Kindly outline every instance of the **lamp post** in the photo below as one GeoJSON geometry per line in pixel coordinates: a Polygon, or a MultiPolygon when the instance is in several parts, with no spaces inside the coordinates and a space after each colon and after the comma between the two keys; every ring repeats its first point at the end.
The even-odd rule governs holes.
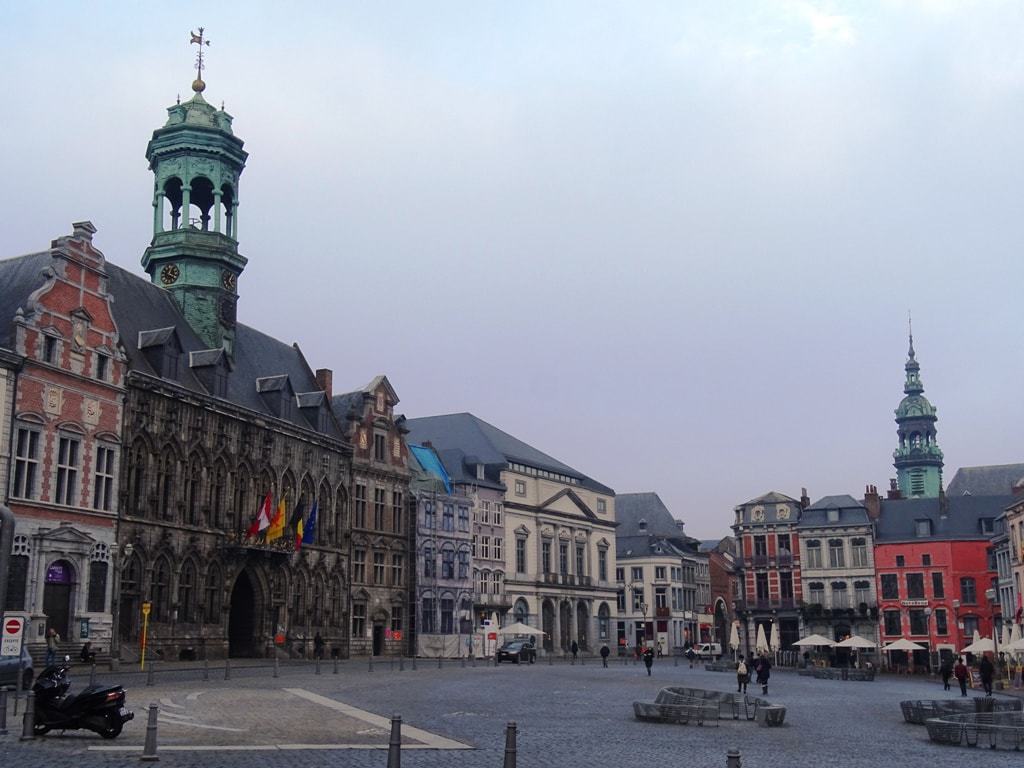
{"type": "Polygon", "coordinates": [[[123,569],[130,561],[133,550],[133,546],[130,542],[125,544],[119,553],[116,540],[111,546],[112,560],[114,568],[114,578],[112,587],[112,604],[111,608],[112,624],[111,630],[110,659],[111,670],[119,669],[120,657],[119,635],[120,631],[120,596],[121,578],[123,569]]]}
{"type": "Polygon", "coordinates": [[[641,611],[642,615],[642,622],[644,642],[645,647],[648,639],[647,633],[646,617],[648,606],[646,602],[642,600],[640,604],[641,611]]]}

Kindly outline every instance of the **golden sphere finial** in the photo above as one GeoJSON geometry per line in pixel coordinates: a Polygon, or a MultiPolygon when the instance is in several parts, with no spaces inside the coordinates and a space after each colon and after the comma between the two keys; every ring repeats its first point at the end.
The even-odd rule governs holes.
{"type": "Polygon", "coordinates": [[[192,90],[197,93],[200,93],[204,91],[206,86],[205,82],[201,79],[198,78],[192,82],[192,90]]]}

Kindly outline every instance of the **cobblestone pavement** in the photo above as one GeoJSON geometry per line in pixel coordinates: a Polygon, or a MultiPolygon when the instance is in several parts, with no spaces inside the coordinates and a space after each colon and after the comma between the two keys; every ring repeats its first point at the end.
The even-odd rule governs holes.
{"type": "MultiPolygon", "coordinates": [[[[727,691],[735,684],[731,674],[708,672],[659,660],[648,678],[642,665],[554,664],[461,667],[420,661],[416,671],[378,663],[371,673],[365,661],[344,662],[335,677],[328,663],[317,677],[309,666],[283,666],[277,680],[266,667],[236,668],[229,682],[212,669],[209,682],[203,682],[198,670],[162,671],[154,688],[145,688],[143,676],[120,672],[136,717],[114,745],[127,747],[141,743],[147,702],[168,699],[179,706],[182,692],[209,690],[208,695],[240,731],[260,733],[259,743],[362,744],[381,743],[383,733],[356,733],[361,727],[316,700],[318,695],[385,717],[400,712],[405,724],[475,747],[470,750],[415,749],[402,751],[404,768],[443,766],[457,768],[500,767],[506,721],[518,722],[518,764],[523,767],[620,766],[639,764],[724,767],[727,748],[739,747],[745,768],[897,765],[901,768],[961,768],[964,764],[1020,768],[1019,753],[932,745],[923,727],[904,724],[898,705],[905,698],[946,698],[937,682],[903,678],[884,678],[871,683],[817,680],[781,670],[773,674],[768,698],[789,708],[785,728],[765,729],[748,722],[720,721],[720,728],[642,723],[633,719],[631,701],[652,699],[662,685],[678,684],[727,691]],[[285,694],[285,689],[308,691],[308,698],[285,694]]],[[[0,738],[0,764],[21,768],[108,767],[138,763],[138,748],[112,752],[93,749],[112,745],[89,733],[57,734],[22,743],[12,717],[9,736],[0,738]]],[[[163,751],[160,764],[174,768],[245,768],[257,759],[261,766],[385,768],[386,750],[338,748],[259,751],[163,751]]],[[[161,744],[184,743],[181,732],[161,725],[161,744]]],[[[196,742],[210,743],[209,731],[200,729],[196,742]]],[[[235,742],[217,735],[221,743],[235,742]]]]}

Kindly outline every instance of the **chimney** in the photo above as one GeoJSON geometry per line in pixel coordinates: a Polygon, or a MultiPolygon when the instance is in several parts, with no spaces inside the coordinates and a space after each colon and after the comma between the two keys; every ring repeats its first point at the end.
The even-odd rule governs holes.
{"type": "Polygon", "coordinates": [[[807,509],[810,504],[810,500],[808,496],[806,488],[801,488],[801,495],[800,502],[802,509],[807,509]]]}
{"type": "Polygon", "coordinates": [[[890,487],[887,493],[887,500],[897,500],[903,498],[902,494],[898,487],[897,480],[894,478],[890,478],[890,487]]]}
{"type": "Polygon", "coordinates": [[[73,238],[87,242],[91,242],[97,230],[95,226],[89,221],[81,221],[72,223],[73,231],[73,238]]]}
{"type": "Polygon", "coordinates": [[[869,519],[874,521],[880,517],[881,508],[880,507],[880,498],[876,486],[868,485],[866,487],[863,501],[866,508],[869,519]]]}
{"type": "Polygon", "coordinates": [[[330,400],[332,396],[333,374],[331,369],[321,368],[323,369],[317,369],[315,375],[316,383],[319,389],[326,393],[326,397],[330,400]]]}

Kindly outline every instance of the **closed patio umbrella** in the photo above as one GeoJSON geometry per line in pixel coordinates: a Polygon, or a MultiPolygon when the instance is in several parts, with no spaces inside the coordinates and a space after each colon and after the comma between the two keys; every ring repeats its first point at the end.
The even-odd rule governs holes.
{"type": "Polygon", "coordinates": [[[779,627],[777,622],[773,622],[771,629],[769,643],[770,649],[774,652],[778,652],[781,647],[779,627]]]}
{"type": "Polygon", "coordinates": [[[758,625],[756,640],[756,644],[755,648],[757,653],[762,653],[770,651],[764,630],[764,624],[758,625]]]}
{"type": "Polygon", "coordinates": [[[734,651],[739,648],[740,644],[739,633],[739,621],[733,621],[730,634],[729,645],[734,651]]]}

